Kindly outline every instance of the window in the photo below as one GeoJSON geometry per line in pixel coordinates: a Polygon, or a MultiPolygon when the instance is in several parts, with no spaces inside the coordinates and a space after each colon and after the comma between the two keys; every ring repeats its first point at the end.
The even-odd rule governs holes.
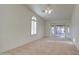
{"type": "Polygon", "coordinates": [[[67,29],[68,35],[70,33],[70,29],[68,25],[67,27],[67,29]]]}
{"type": "Polygon", "coordinates": [[[51,31],[50,32],[51,36],[62,38],[71,38],[70,27],[69,25],[52,25],[51,27],[51,31]]]}
{"type": "Polygon", "coordinates": [[[32,17],[31,28],[31,35],[33,35],[37,34],[37,20],[35,16],[32,17]]]}
{"type": "Polygon", "coordinates": [[[63,25],[52,25],[51,30],[51,34],[52,32],[53,36],[58,37],[62,37],[60,38],[65,37],[65,26],[63,25]]]}
{"type": "Polygon", "coordinates": [[[56,32],[55,33],[57,37],[65,37],[65,27],[62,25],[56,25],[56,32]]]}
{"type": "Polygon", "coordinates": [[[70,27],[68,26],[66,27],[67,31],[67,35],[65,35],[69,38],[71,38],[70,27]]]}
{"type": "Polygon", "coordinates": [[[51,31],[54,36],[54,25],[52,25],[51,31]]]}

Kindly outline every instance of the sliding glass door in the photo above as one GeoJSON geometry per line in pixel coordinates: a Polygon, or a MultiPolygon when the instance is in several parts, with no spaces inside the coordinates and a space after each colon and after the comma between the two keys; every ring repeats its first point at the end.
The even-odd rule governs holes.
{"type": "Polygon", "coordinates": [[[60,38],[65,37],[65,26],[63,25],[56,25],[55,30],[55,36],[58,37],[62,37],[60,38]]]}
{"type": "Polygon", "coordinates": [[[69,26],[63,25],[52,25],[51,28],[51,32],[52,36],[61,38],[65,38],[65,37],[70,35],[69,32],[70,34],[70,30],[69,26]]]}

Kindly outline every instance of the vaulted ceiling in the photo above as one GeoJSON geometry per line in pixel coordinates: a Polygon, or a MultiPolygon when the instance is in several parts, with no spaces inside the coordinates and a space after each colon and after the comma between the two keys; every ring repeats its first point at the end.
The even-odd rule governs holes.
{"type": "Polygon", "coordinates": [[[75,5],[69,4],[51,4],[50,6],[53,10],[54,11],[50,14],[45,14],[43,11],[44,8],[46,8],[47,4],[30,4],[28,5],[27,5],[29,9],[30,9],[34,12],[41,17],[46,20],[61,20],[66,19],[67,20],[71,19],[71,18],[73,11],[75,5]]]}

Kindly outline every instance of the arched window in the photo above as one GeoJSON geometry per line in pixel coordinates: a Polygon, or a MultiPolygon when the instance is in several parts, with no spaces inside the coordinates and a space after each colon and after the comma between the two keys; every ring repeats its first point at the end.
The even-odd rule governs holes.
{"type": "Polygon", "coordinates": [[[31,27],[31,35],[33,35],[37,34],[37,20],[35,16],[32,16],[31,27]]]}

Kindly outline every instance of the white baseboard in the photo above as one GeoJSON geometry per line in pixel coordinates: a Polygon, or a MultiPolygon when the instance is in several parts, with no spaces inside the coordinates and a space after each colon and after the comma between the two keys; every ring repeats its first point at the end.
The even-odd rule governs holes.
{"type": "Polygon", "coordinates": [[[76,47],[79,51],[79,46],[77,46],[76,47]]]}
{"type": "Polygon", "coordinates": [[[79,50],[79,46],[74,42],[73,41],[74,46],[79,50]]]}

